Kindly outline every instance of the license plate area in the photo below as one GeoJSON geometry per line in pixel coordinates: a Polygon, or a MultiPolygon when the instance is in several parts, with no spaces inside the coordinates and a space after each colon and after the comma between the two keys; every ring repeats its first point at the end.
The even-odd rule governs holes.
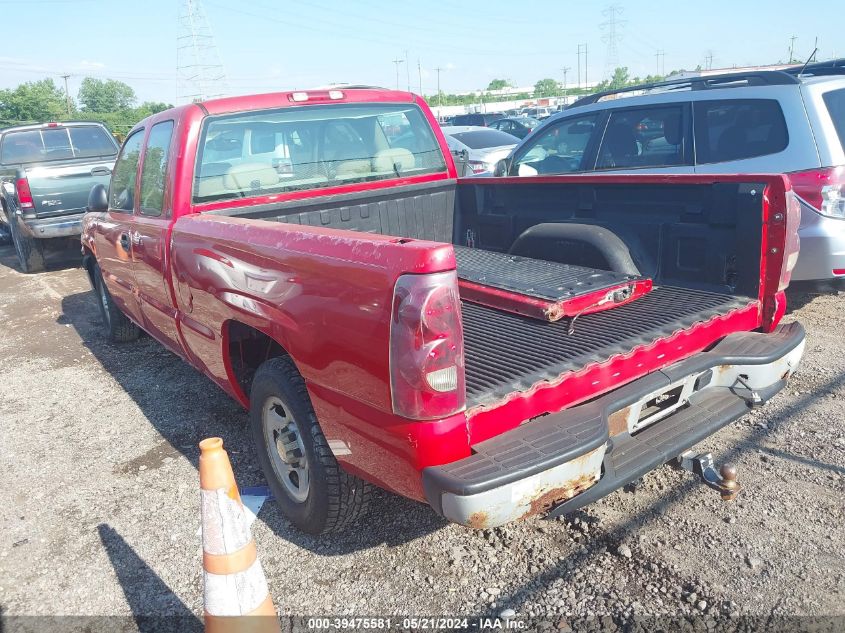
{"type": "Polygon", "coordinates": [[[628,432],[632,435],[646,427],[666,417],[686,405],[690,396],[694,390],[695,384],[694,376],[647,395],[630,408],[628,419],[628,432]]]}

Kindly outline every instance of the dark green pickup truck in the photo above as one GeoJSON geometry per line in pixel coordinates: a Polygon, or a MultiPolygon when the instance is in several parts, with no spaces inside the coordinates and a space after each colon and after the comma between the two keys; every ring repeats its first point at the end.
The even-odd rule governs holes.
{"type": "Polygon", "coordinates": [[[89,193],[95,184],[108,184],[118,149],[116,141],[103,125],[95,122],[65,122],[20,126],[0,129],[0,217],[14,244],[23,272],[35,272],[44,269],[43,239],[75,236],[81,234],[81,219],[85,212],[89,193]]]}

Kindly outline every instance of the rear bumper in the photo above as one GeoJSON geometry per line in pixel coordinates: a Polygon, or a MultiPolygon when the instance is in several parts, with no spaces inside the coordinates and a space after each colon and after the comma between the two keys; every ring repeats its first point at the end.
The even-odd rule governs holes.
{"type": "Polygon", "coordinates": [[[581,508],[667,462],[776,394],[797,367],[804,350],[804,328],[798,322],[780,326],[772,334],[742,333],[729,335],[711,349],[644,377],[584,405],[548,415],[472,447],[475,454],[456,462],[423,470],[423,484],[427,500],[436,511],[451,521],[472,527],[489,528],[535,514],[559,515],[581,508]],[[678,394],[678,399],[644,419],[644,407],[666,392],[678,394]]]}
{"type": "Polygon", "coordinates": [[[802,225],[799,231],[800,247],[799,257],[791,277],[793,281],[821,282],[839,278],[845,278],[845,274],[835,275],[833,270],[845,271],[845,220],[823,216],[806,205],[802,205],[802,225]]]}
{"type": "Polygon", "coordinates": [[[76,214],[53,217],[28,219],[20,217],[17,218],[18,224],[22,232],[34,238],[43,239],[81,235],[82,226],[82,219],[86,212],[81,212],[76,214]]]}

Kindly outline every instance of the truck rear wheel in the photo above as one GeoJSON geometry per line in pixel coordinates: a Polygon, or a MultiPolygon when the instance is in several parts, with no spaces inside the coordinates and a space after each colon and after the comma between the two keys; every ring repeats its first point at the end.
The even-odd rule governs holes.
{"type": "Polygon", "coordinates": [[[269,359],[259,367],[252,382],[250,398],[250,422],[260,464],[275,498],[287,518],[301,530],[313,534],[342,531],[365,513],[372,489],[371,485],[343,471],[332,453],[316,419],[303,379],[289,356],[269,359]]]}
{"type": "Polygon", "coordinates": [[[140,328],[127,317],[116,305],[104,282],[100,269],[95,265],[93,278],[95,291],[101,315],[107,332],[110,339],[116,342],[130,342],[136,340],[140,334],[140,328]]]}
{"type": "Polygon", "coordinates": [[[45,270],[45,262],[43,254],[43,249],[40,241],[22,233],[17,225],[17,221],[13,215],[9,220],[9,229],[11,236],[22,272],[27,273],[39,272],[45,270]]]}

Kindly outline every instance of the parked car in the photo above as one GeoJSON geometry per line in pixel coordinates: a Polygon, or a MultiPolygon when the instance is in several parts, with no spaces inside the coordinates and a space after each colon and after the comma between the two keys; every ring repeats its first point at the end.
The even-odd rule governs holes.
{"type": "Polygon", "coordinates": [[[524,138],[540,124],[540,120],[529,117],[508,117],[490,123],[488,127],[499,130],[512,135],[520,139],[524,138]]]}
{"type": "MultiPolygon", "coordinates": [[[[296,526],[313,533],[344,529],[365,510],[371,483],[425,503],[453,522],[484,529],[535,514],[554,516],[580,508],[667,462],[779,392],[799,363],[805,342],[801,324],[778,325],[785,307],[784,293],[797,252],[797,202],[782,175],[681,176],[671,182],[657,176],[457,179],[449,148],[424,100],[411,94],[354,88],[226,98],[182,105],[139,122],[125,140],[109,185],[93,187],[82,233],[83,266],[90,277],[106,332],[114,341],[131,341],[142,329],[209,377],[248,410],[259,461],[280,508],[296,526]],[[270,151],[222,156],[205,151],[231,129],[272,134],[289,152],[293,173],[279,174],[270,151]],[[413,150],[391,146],[382,122],[403,116],[414,136],[413,150]]],[[[203,394],[191,394],[200,420],[208,413],[203,394]]],[[[735,490],[709,469],[710,485],[735,490]]]]}
{"type": "Polygon", "coordinates": [[[454,154],[466,152],[467,165],[473,174],[492,173],[498,161],[506,157],[519,141],[517,137],[496,129],[472,126],[447,126],[442,128],[449,148],[454,154]]]}
{"type": "Polygon", "coordinates": [[[540,120],[544,120],[550,117],[554,113],[554,109],[551,107],[532,107],[525,110],[524,113],[525,116],[533,118],[540,120]]]}
{"type": "Polygon", "coordinates": [[[451,122],[451,126],[479,126],[483,127],[488,125],[492,122],[504,117],[502,113],[472,113],[470,114],[456,115],[451,122]]]}
{"type": "Polygon", "coordinates": [[[104,126],[93,122],[64,122],[11,127],[0,130],[0,209],[15,249],[21,269],[26,273],[44,270],[43,240],[79,235],[89,192],[93,184],[107,183],[118,151],[118,145],[104,126]]]}
{"type": "Polygon", "coordinates": [[[680,80],[601,93],[585,97],[547,121],[515,149],[497,174],[502,175],[560,174],[581,172],[703,174],[746,173],[786,173],[801,202],[801,255],[792,279],[822,285],[838,280],[845,283],[845,59],[783,70],[732,74],[680,80]],[[631,91],[646,93],[619,99],[631,91]]]}

